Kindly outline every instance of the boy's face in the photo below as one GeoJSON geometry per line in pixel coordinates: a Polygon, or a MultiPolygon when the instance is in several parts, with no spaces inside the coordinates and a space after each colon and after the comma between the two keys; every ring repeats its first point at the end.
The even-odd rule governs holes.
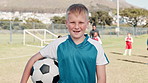
{"type": "Polygon", "coordinates": [[[66,21],[66,27],[67,27],[70,34],[73,39],[77,39],[84,38],[84,34],[87,27],[89,23],[88,19],[87,19],[85,14],[82,13],[78,14],[71,13],[68,15],[68,19],[66,21]]]}

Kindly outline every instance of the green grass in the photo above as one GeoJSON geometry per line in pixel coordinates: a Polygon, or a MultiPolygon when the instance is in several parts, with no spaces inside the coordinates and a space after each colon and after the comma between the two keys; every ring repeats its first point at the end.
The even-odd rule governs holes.
{"type": "Polygon", "coordinates": [[[134,40],[132,52],[132,56],[123,56],[125,46],[124,37],[116,38],[112,38],[104,39],[103,42],[103,46],[106,53],[110,61],[110,63],[111,64],[107,65],[107,83],[148,83],[148,77],[147,79],[148,73],[147,68],[148,70],[148,65],[145,63],[148,63],[148,51],[146,49],[146,41],[148,37],[148,35],[143,35],[141,36],[134,37],[134,40]]]}
{"type": "MultiPolygon", "coordinates": [[[[103,46],[108,58],[110,62],[111,63],[107,65],[107,83],[148,83],[148,65],[144,63],[148,63],[148,52],[146,49],[146,40],[148,37],[148,35],[143,35],[141,36],[134,37],[134,41],[133,45],[132,56],[124,56],[122,55],[124,51],[125,46],[124,37],[114,37],[102,38],[103,46]]],[[[0,44],[0,65],[1,63],[0,70],[0,82],[3,83],[19,83],[25,66],[29,58],[40,50],[42,48],[24,46],[21,43],[17,44],[13,44],[4,43],[0,44]]],[[[28,83],[32,83],[30,79],[28,83]]]]}
{"type": "Polygon", "coordinates": [[[11,43],[16,44],[22,44],[23,42],[23,34],[12,34],[11,38],[10,35],[11,34],[0,34],[0,40],[3,40],[1,41],[0,42],[0,44],[7,44],[11,43]],[[12,40],[9,39],[12,38],[12,40]]]}
{"type": "Polygon", "coordinates": [[[0,44],[0,65],[1,63],[0,70],[1,70],[0,73],[1,74],[0,79],[1,83],[19,83],[22,72],[27,61],[32,55],[39,51],[40,48],[39,48],[24,46],[20,44],[12,44],[14,45],[8,44],[0,44]]]}

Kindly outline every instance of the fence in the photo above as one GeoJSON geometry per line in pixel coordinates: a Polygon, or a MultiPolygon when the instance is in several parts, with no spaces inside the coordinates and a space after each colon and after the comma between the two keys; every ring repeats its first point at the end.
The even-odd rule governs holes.
{"type": "MultiPolygon", "coordinates": [[[[0,44],[9,43],[23,44],[23,30],[26,29],[46,29],[54,33],[54,34],[61,35],[67,35],[68,33],[67,29],[66,28],[65,24],[50,24],[34,23],[24,23],[20,22],[6,21],[0,21],[0,44]]],[[[120,27],[119,36],[124,36],[128,33],[132,33],[135,36],[144,34],[148,34],[148,28],[141,28],[135,27],[137,28],[127,27],[120,27]]],[[[117,36],[116,27],[111,27],[113,26],[107,27],[105,27],[97,26],[97,30],[98,29],[100,34],[102,38],[112,37],[117,36]]],[[[92,29],[90,28],[89,27],[86,33],[90,33],[88,32],[92,29]]]]}
{"type": "MultiPolygon", "coordinates": [[[[129,33],[130,33],[135,36],[146,34],[148,34],[148,28],[142,28],[134,27],[136,28],[132,27],[120,27],[119,30],[119,36],[126,36],[128,32],[129,33]]],[[[101,35],[107,35],[111,36],[116,35],[117,37],[118,32],[116,31],[116,27],[103,27],[97,26],[98,31],[99,30],[101,35]]]]}

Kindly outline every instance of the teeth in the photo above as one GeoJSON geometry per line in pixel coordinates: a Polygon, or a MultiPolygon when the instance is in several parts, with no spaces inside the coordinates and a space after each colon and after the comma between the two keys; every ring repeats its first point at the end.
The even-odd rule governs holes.
{"type": "Polygon", "coordinates": [[[76,32],[81,32],[79,31],[73,31],[76,32]]]}

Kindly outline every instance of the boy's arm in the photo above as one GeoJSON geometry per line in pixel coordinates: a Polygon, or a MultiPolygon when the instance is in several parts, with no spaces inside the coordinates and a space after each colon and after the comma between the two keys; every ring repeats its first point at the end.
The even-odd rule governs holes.
{"type": "Polygon", "coordinates": [[[28,79],[30,75],[30,71],[34,63],[38,60],[44,57],[39,53],[41,52],[38,52],[38,53],[31,57],[28,62],[23,73],[22,78],[20,83],[27,83],[28,79]]]}
{"type": "Polygon", "coordinates": [[[124,40],[127,41],[127,37],[126,36],[124,40]]]}
{"type": "Polygon", "coordinates": [[[97,83],[106,83],[106,70],[105,65],[97,65],[96,68],[97,81],[97,83]]]}
{"type": "Polygon", "coordinates": [[[133,38],[131,38],[131,42],[133,43],[133,38]]]}

